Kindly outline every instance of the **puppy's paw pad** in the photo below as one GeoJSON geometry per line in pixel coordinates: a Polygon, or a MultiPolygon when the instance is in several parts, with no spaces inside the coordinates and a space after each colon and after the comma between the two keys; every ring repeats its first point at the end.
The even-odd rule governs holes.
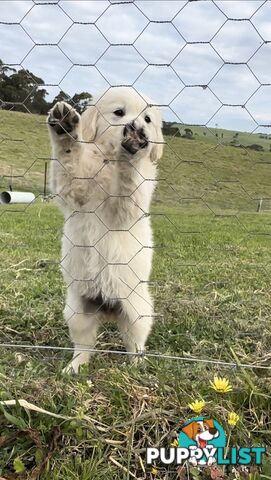
{"type": "Polygon", "coordinates": [[[49,113],[48,119],[48,123],[58,135],[69,134],[73,132],[76,128],[80,120],[80,116],[75,109],[65,102],[61,101],[56,103],[53,107],[49,113]]]}

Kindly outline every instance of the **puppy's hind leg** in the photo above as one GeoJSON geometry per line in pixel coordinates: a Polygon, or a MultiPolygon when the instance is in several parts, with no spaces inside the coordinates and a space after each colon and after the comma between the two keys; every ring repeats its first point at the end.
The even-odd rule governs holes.
{"type": "MultiPolygon", "coordinates": [[[[128,298],[122,301],[122,306],[123,310],[118,320],[118,326],[124,342],[127,351],[133,353],[144,353],[145,349],[145,346],[153,324],[153,303],[147,288],[141,286],[128,297],[128,298]]],[[[132,361],[139,358],[136,356],[132,356],[132,361]]]]}
{"type": "Polygon", "coordinates": [[[72,360],[65,368],[62,372],[66,373],[78,373],[81,365],[88,363],[93,352],[91,351],[95,346],[100,320],[100,314],[94,311],[87,313],[85,310],[84,302],[82,299],[78,299],[76,310],[69,305],[68,300],[64,310],[64,316],[69,327],[70,337],[74,344],[74,352],[72,360]]]}

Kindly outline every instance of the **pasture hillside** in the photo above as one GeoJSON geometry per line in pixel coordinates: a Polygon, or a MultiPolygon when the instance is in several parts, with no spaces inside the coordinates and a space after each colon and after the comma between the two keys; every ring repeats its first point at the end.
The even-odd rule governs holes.
{"type": "MultiPolygon", "coordinates": [[[[164,156],[160,164],[159,187],[156,192],[155,203],[173,206],[181,206],[186,199],[196,199],[199,207],[206,204],[224,209],[238,209],[248,211],[255,211],[258,198],[267,199],[262,208],[269,209],[270,184],[271,186],[269,140],[259,138],[260,133],[252,134],[239,132],[239,142],[245,145],[258,144],[262,145],[264,150],[259,152],[244,148],[229,146],[229,141],[237,132],[199,127],[191,127],[194,135],[193,140],[171,136],[166,137],[166,146],[164,156]],[[225,132],[222,140],[220,132],[225,132]]],[[[50,151],[46,123],[46,117],[16,112],[0,111],[1,132],[0,143],[0,187],[5,188],[9,185],[11,176],[13,177],[13,188],[32,190],[37,194],[43,192],[44,170],[44,161],[50,161],[50,151]]]]}

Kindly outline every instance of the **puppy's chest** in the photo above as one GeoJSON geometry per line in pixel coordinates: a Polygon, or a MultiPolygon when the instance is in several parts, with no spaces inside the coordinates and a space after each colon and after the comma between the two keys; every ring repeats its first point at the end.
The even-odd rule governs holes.
{"type": "MultiPolygon", "coordinates": [[[[104,209],[100,209],[93,212],[76,212],[66,219],[64,226],[64,231],[65,235],[74,246],[83,247],[87,247],[96,249],[97,251],[102,250],[105,255],[107,248],[112,252],[120,249],[125,251],[130,248],[134,249],[135,240],[132,231],[135,219],[129,215],[126,211],[122,212],[110,212],[104,209]]],[[[142,217],[142,211],[138,212],[142,217]]]]}

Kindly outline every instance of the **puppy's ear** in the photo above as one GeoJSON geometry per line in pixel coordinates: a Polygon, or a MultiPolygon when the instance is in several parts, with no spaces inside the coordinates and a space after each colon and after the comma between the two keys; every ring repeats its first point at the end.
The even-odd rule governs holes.
{"type": "Polygon", "coordinates": [[[96,135],[97,128],[98,110],[96,106],[95,105],[91,105],[83,112],[81,116],[82,122],[82,132],[83,140],[87,142],[90,142],[94,140],[96,135]]]}
{"type": "Polygon", "coordinates": [[[164,145],[164,139],[162,133],[162,123],[160,120],[159,124],[156,124],[156,137],[151,150],[150,156],[151,162],[155,163],[162,157],[164,145]]]}

